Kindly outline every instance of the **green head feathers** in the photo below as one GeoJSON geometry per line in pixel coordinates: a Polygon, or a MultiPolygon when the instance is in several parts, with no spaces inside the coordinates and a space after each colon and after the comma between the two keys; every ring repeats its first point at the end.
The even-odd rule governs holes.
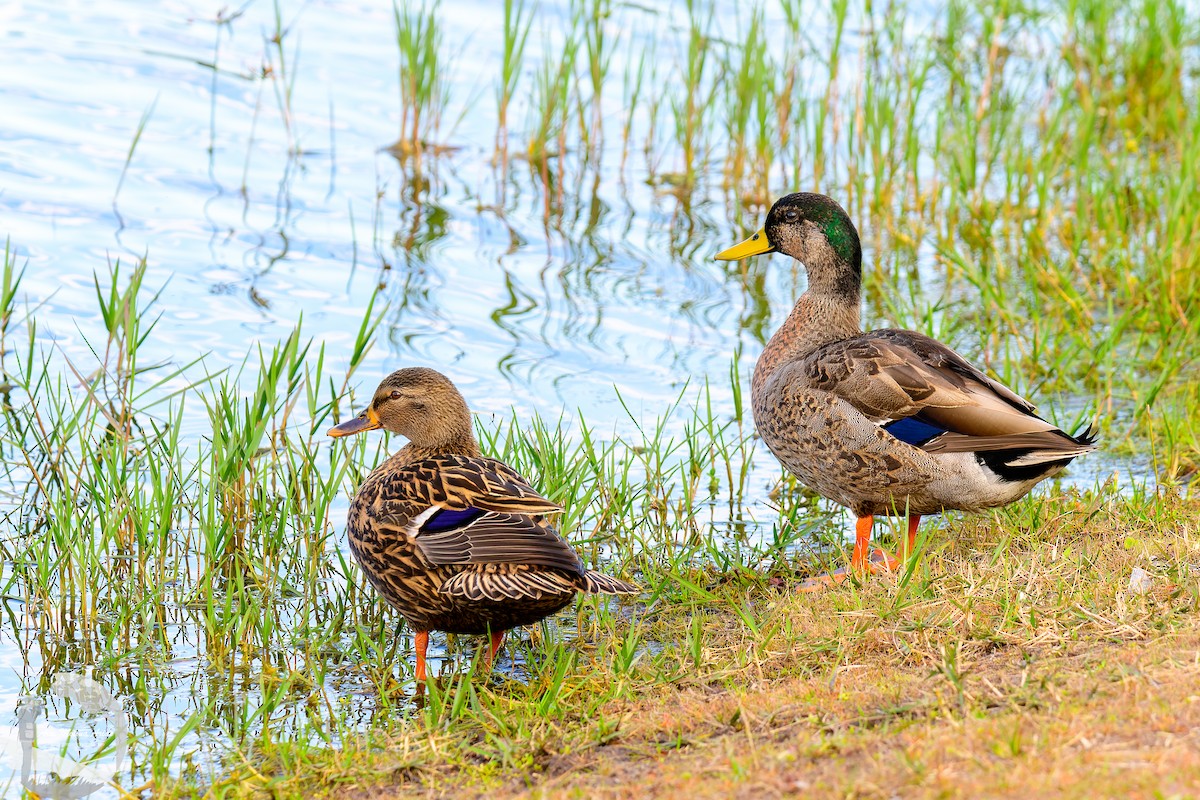
{"type": "Polygon", "coordinates": [[[846,212],[832,199],[820,194],[799,192],[787,195],[777,201],[768,214],[763,231],[774,249],[803,261],[809,270],[810,284],[817,276],[812,273],[819,261],[822,275],[840,293],[857,295],[861,282],[862,251],[858,232],[846,212]],[[822,256],[820,242],[821,235],[829,245],[822,256]]]}
{"type": "Polygon", "coordinates": [[[820,194],[800,192],[787,195],[777,201],[772,207],[763,228],[744,241],[717,254],[717,260],[739,260],[754,255],[778,251],[804,262],[809,275],[810,287],[857,298],[861,282],[862,251],[858,233],[846,212],[834,200],[820,194]]]}
{"type": "Polygon", "coordinates": [[[814,193],[799,192],[784,196],[775,203],[769,213],[764,227],[768,238],[781,252],[787,253],[784,243],[789,238],[786,229],[791,226],[799,226],[806,222],[814,223],[825,236],[839,260],[851,264],[858,273],[861,269],[861,247],[858,233],[846,212],[834,201],[828,197],[814,193]]]}

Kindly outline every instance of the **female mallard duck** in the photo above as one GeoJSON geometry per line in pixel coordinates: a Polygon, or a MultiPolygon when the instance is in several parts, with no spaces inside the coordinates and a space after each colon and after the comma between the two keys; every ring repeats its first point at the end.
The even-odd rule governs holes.
{"type": "MultiPolygon", "coordinates": [[[[858,571],[881,566],[894,570],[896,562],[883,554],[868,555],[873,515],[908,516],[907,550],[912,551],[920,516],[956,509],[974,511],[1008,504],[1025,495],[1040,481],[1061,471],[1072,459],[1096,449],[1091,431],[1075,437],[1035,415],[1033,405],[973,366],[947,346],[919,333],[891,328],[863,333],[859,321],[862,252],[858,233],[845,211],[827,196],[795,192],[775,202],[762,229],[744,241],[716,255],[718,260],[736,260],[777,250],[804,263],[809,286],[759,356],[752,379],[752,408],[759,435],[785,467],[818,493],[851,509],[858,516],[851,568],[858,571]]],[[[809,580],[799,588],[809,590],[847,579],[846,569],[809,580]]]]}
{"type": "Polygon", "coordinates": [[[489,665],[508,629],[533,623],[567,606],[578,592],[630,595],[638,590],[629,584],[585,568],[579,557],[544,516],[562,509],[539,495],[523,477],[502,462],[481,455],[466,402],[450,380],[430,368],[406,368],[393,373],[381,382],[367,408],[358,416],[327,431],[335,438],[380,428],[405,436],[410,442],[374,470],[361,485],[350,506],[346,525],[350,549],[373,586],[409,623],[415,631],[416,679],[421,686],[426,679],[426,650],[431,629],[460,634],[490,634],[489,665]]]}

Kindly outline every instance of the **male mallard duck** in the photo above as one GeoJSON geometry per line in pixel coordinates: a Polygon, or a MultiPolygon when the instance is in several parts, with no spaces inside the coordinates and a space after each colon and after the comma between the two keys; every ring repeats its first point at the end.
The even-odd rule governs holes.
{"type": "MultiPolygon", "coordinates": [[[[1091,430],[1075,437],[1035,415],[1033,405],[975,367],[945,345],[914,331],[891,329],[863,332],[860,326],[861,245],[857,231],[845,211],[827,196],[796,192],[779,199],[769,211],[764,227],[746,240],[716,255],[718,260],[734,260],[777,250],[804,263],[809,285],[760,355],[753,374],[751,397],[756,426],[764,442],[786,468],[818,493],[851,509],[858,516],[851,569],[895,568],[896,562],[882,554],[867,556],[874,515],[908,515],[907,551],[912,552],[920,516],[954,509],[973,511],[1009,504],[1028,493],[1038,482],[1061,471],[1074,458],[1096,449],[1091,430]]],[[[846,569],[805,582],[800,589],[809,590],[847,579],[846,569]]]]}
{"type": "Polygon", "coordinates": [[[409,622],[415,632],[417,682],[424,685],[429,630],[460,634],[490,634],[489,665],[508,629],[533,623],[567,606],[578,592],[630,595],[638,590],[630,584],[585,568],[579,557],[544,516],[561,510],[560,506],[540,496],[523,477],[502,462],[481,455],[466,402],[450,380],[430,368],[406,368],[393,373],[381,382],[367,408],[358,416],[327,431],[335,438],[380,428],[405,436],[410,442],[374,470],[359,488],[349,508],[347,530],[350,549],[375,589],[409,622]]]}

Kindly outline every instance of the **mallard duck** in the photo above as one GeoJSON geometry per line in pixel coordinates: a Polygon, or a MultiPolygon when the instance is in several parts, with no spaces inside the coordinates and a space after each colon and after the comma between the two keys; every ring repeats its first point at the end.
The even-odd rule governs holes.
{"type": "MultiPolygon", "coordinates": [[[[907,551],[912,552],[921,516],[951,510],[975,511],[1005,505],[1027,494],[1037,483],[1061,471],[1073,459],[1096,449],[1091,429],[1076,437],[1037,416],[1033,405],[934,339],[909,330],[887,329],[864,332],[860,325],[861,248],[858,232],[843,208],[821,194],[796,193],[780,198],[769,211],[764,227],[742,242],[717,254],[717,260],[735,260],[777,251],[803,262],[809,285],[757,359],[751,389],[753,416],[761,438],[786,469],[819,494],[849,508],[858,518],[850,571],[895,569],[898,562],[883,552],[868,553],[874,515],[907,515],[907,551]]],[[[845,568],[807,581],[798,588],[809,591],[847,579],[845,568]]]]}
{"type": "Polygon", "coordinates": [[[637,593],[635,586],[589,569],[545,517],[563,509],[540,495],[522,476],[501,461],[483,456],[473,433],[469,407],[453,383],[434,369],[407,367],[384,378],[366,409],[358,416],[328,430],[328,436],[341,437],[381,428],[408,438],[408,443],[369,474],[357,491],[348,511],[347,532],[351,551],[376,591],[406,619],[415,632],[416,680],[422,688],[426,677],[426,654],[429,631],[491,636],[486,664],[491,665],[508,629],[533,623],[567,606],[579,592],[621,595],[637,593]]]}

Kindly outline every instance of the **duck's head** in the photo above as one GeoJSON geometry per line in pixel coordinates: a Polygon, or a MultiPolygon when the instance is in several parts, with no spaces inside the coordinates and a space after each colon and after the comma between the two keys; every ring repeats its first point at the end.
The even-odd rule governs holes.
{"type": "Polygon", "coordinates": [[[474,443],[469,409],[464,399],[452,382],[439,372],[428,368],[414,367],[395,371],[381,382],[366,409],[359,415],[330,429],[327,434],[332,437],[347,436],[381,428],[406,437],[417,447],[439,449],[461,442],[474,443]]]}
{"type": "Polygon", "coordinates": [[[739,260],[755,255],[777,251],[801,261],[805,265],[809,280],[809,291],[858,296],[861,280],[862,251],[858,233],[846,212],[832,199],[820,194],[800,192],[783,196],[770,209],[763,227],[746,240],[717,254],[716,260],[739,260]]]}

